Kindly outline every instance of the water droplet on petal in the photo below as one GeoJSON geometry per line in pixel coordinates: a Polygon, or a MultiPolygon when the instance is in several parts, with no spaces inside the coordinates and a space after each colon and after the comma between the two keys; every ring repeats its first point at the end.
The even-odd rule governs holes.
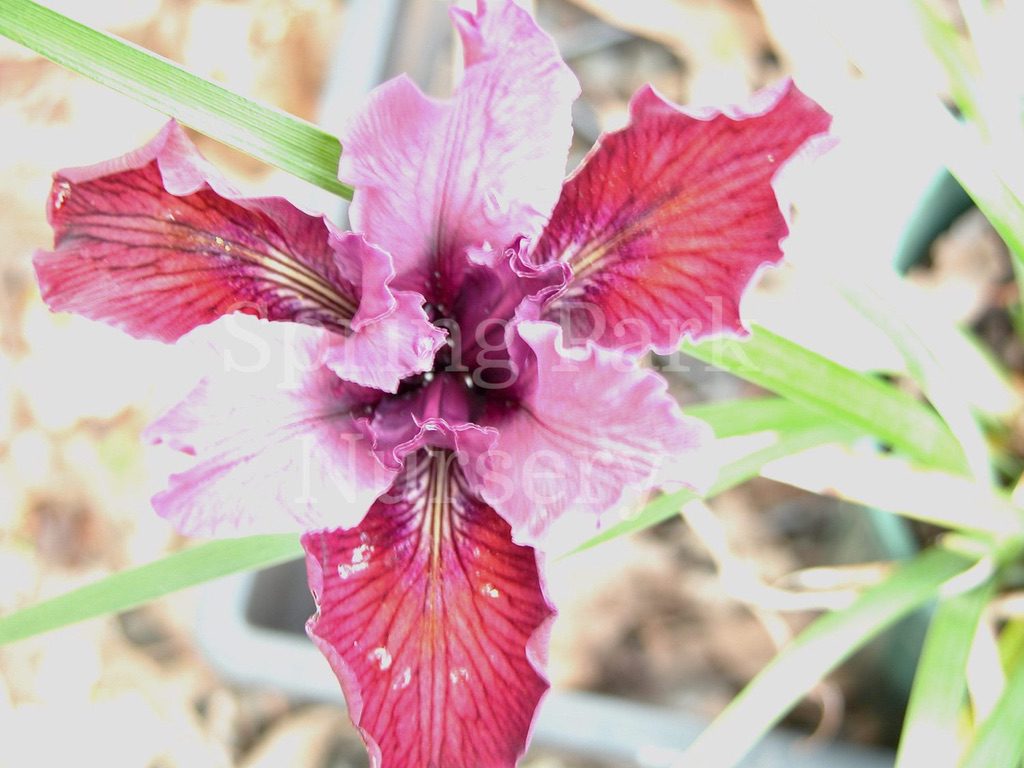
{"type": "Polygon", "coordinates": [[[369,566],[369,562],[360,562],[356,563],[350,564],[345,563],[339,564],[337,569],[338,575],[341,579],[347,579],[356,574],[366,570],[369,566]]]}
{"type": "Polygon", "coordinates": [[[71,187],[69,183],[65,182],[62,182],[58,185],[53,205],[55,210],[59,210],[65,203],[71,195],[71,187]]]}
{"type": "Polygon", "coordinates": [[[456,685],[461,682],[469,680],[469,673],[467,669],[463,668],[457,668],[449,672],[449,678],[452,685],[456,685]]]}
{"type": "Polygon", "coordinates": [[[352,564],[368,563],[374,550],[373,546],[367,543],[363,543],[358,547],[357,547],[352,551],[351,560],[352,564]]]}
{"type": "Polygon", "coordinates": [[[369,658],[370,660],[375,662],[381,671],[387,670],[391,665],[393,660],[389,651],[384,647],[377,647],[370,653],[369,658]]]}
{"type": "Polygon", "coordinates": [[[400,690],[406,688],[411,682],[411,667],[405,667],[402,673],[396,678],[392,684],[392,690],[400,690]]]}
{"type": "Polygon", "coordinates": [[[483,595],[493,599],[496,599],[500,597],[500,591],[492,584],[487,582],[482,585],[480,590],[483,595]]]}

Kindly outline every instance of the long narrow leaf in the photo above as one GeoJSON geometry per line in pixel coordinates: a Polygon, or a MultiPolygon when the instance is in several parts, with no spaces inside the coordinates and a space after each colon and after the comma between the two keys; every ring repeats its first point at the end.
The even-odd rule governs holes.
{"type": "Polygon", "coordinates": [[[822,424],[821,415],[785,398],[771,396],[766,397],[734,399],[691,405],[685,408],[686,414],[706,422],[712,429],[716,437],[720,439],[768,431],[787,432],[793,430],[822,424]]]}
{"type": "Polygon", "coordinates": [[[964,476],[922,469],[911,465],[905,458],[836,446],[834,450],[816,452],[813,456],[785,457],[762,470],[762,476],[817,494],[831,496],[912,519],[952,529],[995,537],[1024,537],[1024,516],[1004,492],[984,486],[964,476]]]}
{"type": "Polygon", "coordinates": [[[233,573],[265,567],[301,556],[302,551],[297,535],[281,535],[256,536],[215,541],[198,545],[155,562],[114,574],[97,582],[0,618],[0,645],[23,639],[88,619],[112,613],[121,612],[172,592],[233,573]]]}
{"type": "Polygon", "coordinates": [[[1024,757],[1024,729],[1021,725],[1021,714],[1024,710],[1024,663],[1018,663],[1008,680],[1006,688],[994,711],[983,723],[960,768],[1016,768],[1024,757]]]}
{"type": "Polygon", "coordinates": [[[873,377],[856,372],[759,327],[754,327],[750,337],[744,340],[716,339],[697,344],[687,343],[682,347],[684,352],[750,381],[827,416],[831,420],[842,422],[876,437],[930,468],[960,473],[966,470],[965,458],[957,441],[935,412],[898,389],[873,377]]]}
{"type": "Polygon", "coordinates": [[[865,592],[849,608],[820,617],[768,664],[691,746],[677,764],[682,768],[727,768],[736,765],[765,734],[820,680],[876,635],[913,610],[933,598],[944,583],[970,567],[973,561],[967,556],[940,549],[931,549],[899,568],[887,580],[865,592]]]}
{"type": "Polygon", "coordinates": [[[897,755],[896,768],[916,768],[927,765],[931,768],[956,767],[960,750],[957,740],[958,719],[964,704],[967,685],[967,660],[983,609],[994,592],[994,580],[941,602],[931,621],[915,676],[897,755]]]}
{"type": "Polygon", "coordinates": [[[352,189],[338,181],[336,173],[341,150],[339,141],[306,121],[252,101],[189,72],[173,62],[118,38],[90,28],[29,0],[3,0],[0,4],[0,33],[65,67],[91,78],[178,120],[209,136],[347,199],[351,199],[352,189]]]}
{"type": "Polygon", "coordinates": [[[921,128],[940,140],[937,145],[943,148],[943,162],[1007,244],[1015,258],[1014,265],[1018,278],[1024,270],[1024,203],[1002,177],[1007,163],[1000,161],[1000,156],[1009,157],[1019,148],[1019,117],[1012,118],[1014,143],[1000,147],[1001,151],[988,151],[983,144],[1002,134],[999,125],[993,125],[993,106],[999,115],[1014,115],[1013,109],[1018,97],[1011,90],[989,93],[1006,102],[1001,104],[983,103],[977,60],[983,49],[971,51],[959,34],[939,18],[925,1],[912,0],[918,13],[924,38],[949,77],[954,98],[963,116],[976,130],[969,130],[936,101],[920,114],[921,128]]]}
{"type": "Polygon", "coordinates": [[[978,67],[977,62],[971,55],[966,41],[952,23],[941,17],[935,8],[924,0],[912,0],[912,4],[917,12],[924,38],[932,52],[943,66],[949,78],[952,97],[965,120],[978,123],[984,129],[981,112],[978,105],[977,86],[976,80],[978,67]]]}

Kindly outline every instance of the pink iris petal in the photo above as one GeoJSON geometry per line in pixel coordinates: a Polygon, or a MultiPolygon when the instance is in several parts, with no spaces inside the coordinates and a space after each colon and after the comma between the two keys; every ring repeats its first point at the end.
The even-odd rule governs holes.
{"type": "Polygon", "coordinates": [[[48,214],[55,233],[55,251],[36,253],[35,265],[43,297],[53,310],[71,311],[116,325],[133,335],[172,342],[194,328],[237,310],[272,319],[316,324],[357,339],[356,345],[374,352],[382,343],[364,340],[363,336],[392,338],[387,369],[377,367],[379,353],[362,360],[355,352],[329,362],[339,375],[362,384],[394,390],[401,376],[428,368],[443,335],[430,325],[413,295],[395,296],[388,286],[393,274],[389,257],[357,236],[337,233],[325,218],[308,215],[281,198],[243,198],[215,174],[176,123],[171,122],[147,146],[115,160],[56,174],[48,214]]]}
{"type": "Polygon", "coordinates": [[[467,456],[480,456],[490,448],[496,435],[494,429],[483,429],[470,421],[471,402],[469,390],[461,374],[440,372],[431,376],[431,380],[417,389],[383,400],[375,409],[371,420],[365,421],[364,428],[381,463],[396,470],[402,467],[406,456],[421,447],[429,445],[458,450],[467,456]]]}
{"type": "Polygon", "coordinates": [[[509,526],[468,487],[453,452],[424,449],[410,456],[392,488],[356,529],[307,533],[303,538],[310,584],[319,609],[306,628],[331,664],[342,685],[351,717],[366,741],[374,768],[469,768],[512,768],[525,747],[536,708],[548,685],[539,671],[546,655],[547,628],[554,611],[543,593],[535,550],[512,543],[509,526]]]}
{"type": "Polygon", "coordinates": [[[375,90],[362,114],[342,133],[343,153],[338,176],[357,187],[350,213],[354,227],[393,256],[398,274],[395,285],[424,293],[433,303],[446,303],[457,293],[464,263],[459,257],[466,248],[490,245],[502,249],[519,234],[535,235],[556,200],[571,137],[571,103],[579,93],[578,82],[560,58],[552,39],[538,28],[528,13],[510,0],[481,1],[476,15],[454,8],[451,13],[465,49],[465,75],[450,102],[429,99],[405,76],[395,79],[375,90]]]}
{"type": "MultiPolygon", "coordinates": [[[[366,242],[361,235],[350,233],[339,234],[331,230],[330,243],[338,254],[362,254],[360,281],[363,287],[363,301],[351,323],[353,333],[344,340],[336,339],[324,359],[325,364],[341,377],[359,384],[390,392],[397,391],[400,381],[410,375],[430,369],[436,352],[445,343],[446,332],[427,321],[422,305],[422,296],[414,292],[391,290],[388,286],[394,275],[390,260],[384,252],[366,242]],[[380,307],[383,303],[366,301],[373,292],[388,294],[385,316],[370,316],[371,307],[380,307]]],[[[350,259],[347,263],[354,265],[361,263],[350,259]]]]}
{"type": "Polygon", "coordinates": [[[519,369],[516,401],[504,406],[497,397],[480,423],[498,429],[498,439],[474,479],[482,485],[482,495],[511,525],[516,542],[539,543],[553,521],[564,515],[589,516],[592,520],[621,504],[632,501],[652,485],[669,481],[702,488],[710,479],[697,451],[708,438],[704,423],[683,417],[662,376],[638,368],[618,353],[589,344],[584,348],[563,348],[561,328],[545,321],[525,321],[516,326],[520,349],[512,357],[519,369]]]}
{"type": "Polygon", "coordinates": [[[310,530],[319,528],[357,525],[376,498],[392,483],[395,473],[379,464],[358,424],[381,398],[381,393],[342,381],[321,363],[334,341],[331,334],[321,328],[289,323],[271,323],[239,314],[222,320],[209,331],[227,330],[233,338],[231,344],[222,343],[227,369],[204,381],[189,396],[148,428],[146,437],[197,457],[193,467],[170,478],[168,489],[153,497],[154,508],[183,534],[210,536],[310,530]],[[231,349],[241,343],[247,346],[242,352],[231,349]]]}
{"type": "Polygon", "coordinates": [[[568,182],[532,257],[538,262],[561,260],[569,264],[575,274],[567,290],[548,307],[545,316],[568,326],[572,344],[588,338],[603,346],[641,353],[651,348],[663,353],[673,351],[685,334],[697,339],[717,332],[745,333],[739,315],[740,297],[759,267],[781,259],[780,241],[789,231],[771,185],[776,173],[810,138],[827,130],[831,117],[788,81],[776,89],[759,93],[751,110],[687,112],[664,100],[648,86],[632,99],[630,126],[604,137],[568,182]]]}

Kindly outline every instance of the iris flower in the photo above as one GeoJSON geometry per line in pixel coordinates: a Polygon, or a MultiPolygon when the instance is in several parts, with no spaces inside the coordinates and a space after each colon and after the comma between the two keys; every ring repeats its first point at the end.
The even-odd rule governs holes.
{"type": "Polygon", "coordinates": [[[542,554],[556,522],[590,526],[659,483],[701,484],[703,425],[683,416],[659,375],[640,366],[647,351],[672,352],[683,338],[742,332],[739,298],[760,267],[778,261],[787,227],[771,184],[778,169],[830,123],[827,114],[788,82],[757,95],[748,109],[686,111],[645,87],[632,98],[628,127],[603,137],[568,181],[562,179],[578,85],[548,36],[512,0],[486,0],[475,12],[450,12],[464,48],[465,73],[450,100],[431,100],[404,76],[378,87],[344,134],[340,178],[357,189],[350,210],[354,234],[277,198],[244,198],[217,175],[173,121],[147,146],[108,163],[56,173],[49,205],[55,250],[36,254],[35,267],[48,306],[117,325],[132,335],[172,342],[206,324],[231,322],[232,334],[258,345],[262,364],[213,374],[148,430],[149,437],[191,455],[193,464],[153,499],[156,510],[186,535],[216,536],[300,530],[317,609],[307,628],[336,673],[375,767],[509,768],[522,753],[546,683],[543,663],[553,608],[545,595],[542,554]]]}

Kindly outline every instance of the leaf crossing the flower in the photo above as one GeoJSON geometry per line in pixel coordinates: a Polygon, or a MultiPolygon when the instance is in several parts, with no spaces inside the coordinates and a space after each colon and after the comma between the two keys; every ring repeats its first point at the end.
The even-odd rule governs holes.
{"type": "Polygon", "coordinates": [[[0,33],[67,68],[96,80],[215,139],[295,175],[345,199],[352,199],[352,188],[337,181],[337,171],[341,150],[339,140],[308,122],[279,110],[257,103],[192,73],[175,63],[114,36],[100,32],[29,0],[5,0],[0,5],[0,33]]]}

